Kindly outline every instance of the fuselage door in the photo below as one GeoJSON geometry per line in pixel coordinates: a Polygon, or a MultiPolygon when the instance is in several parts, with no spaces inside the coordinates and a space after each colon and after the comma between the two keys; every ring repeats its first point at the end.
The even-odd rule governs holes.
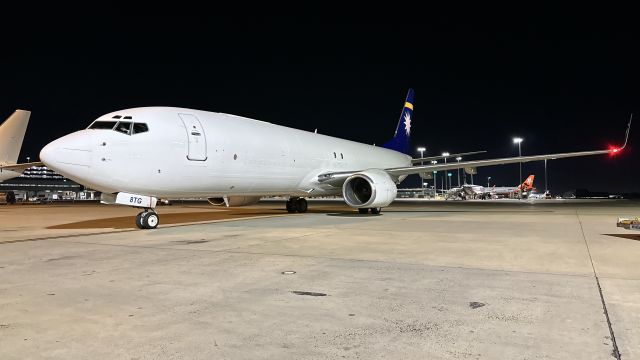
{"type": "Polygon", "coordinates": [[[197,117],[191,114],[179,114],[180,117],[186,129],[188,140],[188,150],[187,159],[193,161],[205,161],[207,158],[207,149],[205,132],[200,122],[197,117]]]}

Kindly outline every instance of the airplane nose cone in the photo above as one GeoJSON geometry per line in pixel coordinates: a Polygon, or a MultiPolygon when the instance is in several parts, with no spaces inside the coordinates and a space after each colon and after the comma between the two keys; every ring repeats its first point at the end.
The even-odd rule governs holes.
{"type": "Polygon", "coordinates": [[[56,147],[53,142],[47,145],[43,148],[41,150],[39,154],[39,157],[42,162],[49,167],[51,168],[53,167],[49,164],[54,164],[58,161],[56,161],[57,156],[56,147]]]}
{"type": "Polygon", "coordinates": [[[75,133],[69,134],[50,143],[43,148],[40,153],[40,160],[48,167],[63,175],[73,178],[75,174],[90,167],[92,151],[91,146],[91,135],[81,131],[75,133]]]}

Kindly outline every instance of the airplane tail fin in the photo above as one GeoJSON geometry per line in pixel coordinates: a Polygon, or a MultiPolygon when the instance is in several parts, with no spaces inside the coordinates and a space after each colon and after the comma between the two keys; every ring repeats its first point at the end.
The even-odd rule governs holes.
{"type": "Polygon", "coordinates": [[[15,164],[18,160],[18,158],[30,116],[30,111],[20,110],[16,110],[11,116],[0,125],[0,163],[15,164]]]}
{"type": "Polygon", "coordinates": [[[395,132],[394,137],[382,146],[386,148],[408,154],[410,150],[410,141],[411,121],[413,110],[414,90],[410,88],[407,95],[395,132]]]}
{"type": "Polygon", "coordinates": [[[525,181],[521,184],[518,187],[519,190],[529,190],[533,189],[533,184],[535,176],[536,175],[529,175],[525,181]]]}

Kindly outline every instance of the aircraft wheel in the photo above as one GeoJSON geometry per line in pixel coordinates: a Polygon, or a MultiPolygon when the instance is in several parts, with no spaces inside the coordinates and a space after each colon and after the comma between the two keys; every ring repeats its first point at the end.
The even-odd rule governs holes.
{"type": "Polygon", "coordinates": [[[379,207],[377,208],[371,208],[371,214],[380,214],[381,212],[381,208],[379,207]]]}
{"type": "Polygon", "coordinates": [[[145,228],[142,223],[142,217],[144,213],[145,212],[140,212],[140,213],[136,215],[135,221],[136,225],[139,229],[145,229],[145,228]]]}
{"type": "Polygon", "coordinates": [[[293,199],[289,199],[286,203],[286,208],[287,212],[291,213],[295,213],[297,211],[296,200],[292,198],[293,199]]]}
{"type": "Polygon", "coordinates": [[[297,212],[302,213],[306,213],[308,208],[308,205],[306,199],[302,198],[298,198],[295,202],[296,204],[296,208],[297,212]]]}
{"type": "Polygon", "coordinates": [[[367,208],[358,208],[358,212],[361,214],[367,214],[369,213],[369,209],[367,208]]]}
{"type": "Polygon", "coordinates": [[[158,226],[159,222],[159,216],[153,211],[149,211],[144,213],[143,213],[141,221],[145,229],[154,229],[158,226]]]}

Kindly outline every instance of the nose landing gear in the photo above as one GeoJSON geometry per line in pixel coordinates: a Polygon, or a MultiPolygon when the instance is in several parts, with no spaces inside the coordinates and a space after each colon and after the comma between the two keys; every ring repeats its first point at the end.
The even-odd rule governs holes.
{"type": "Polygon", "coordinates": [[[152,209],[145,209],[144,211],[139,213],[136,217],[135,221],[138,228],[143,229],[154,229],[158,226],[159,222],[159,217],[157,213],[152,209]]]}

